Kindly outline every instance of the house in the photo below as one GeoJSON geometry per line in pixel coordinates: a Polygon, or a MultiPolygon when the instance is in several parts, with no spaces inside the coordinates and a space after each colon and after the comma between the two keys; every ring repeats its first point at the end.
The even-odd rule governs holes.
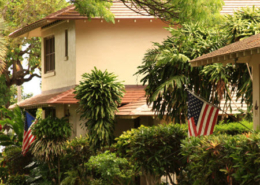
{"type": "MultiPolygon", "coordinates": [[[[78,106],[77,101],[74,97],[74,88],[79,82],[83,73],[90,72],[95,66],[99,69],[103,70],[107,69],[110,72],[114,72],[118,77],[119,81],[123,81],[126,87],[126,92],[116,117],[117,123],[115,133],[116,136],[120,135],[122,131],[138,127],[140,124],[149,125],[159,124],[158,120],[154,118],[154,113],[146,105],[144,88],[140,82],[141,77],[133,76],[141,62],[146,50],[152,47],[152,42],[160,42],[170,34],[163,28],[169,26],[160,20],[148,15],[140,15],[127,8],[120,2],[114,2],[111,11],[115,16],[115,24],[109,23],[100,18],[94,18],[89,22],[86,17],[80,15],[75,9],[73,5],[69,6],[46,17],[11,33],[9,37],[42,37],[42,94],[33,97],[25,100],[18,103],[19,106],[28,109],[34,109],[40,107],[44,108],[44,117],[53,114],[58,117],[68,116],[68,117],[74,131],[72,136],[77,136],[86,132],[81,126],[81,122],[79,116],[76,112],[78,106]]],[[[260,6],[260,1],[235,1],[225,0],[226,5],[223,8],[222,13],[232,14],[233,10],[246,5],[256,5],[260,6]]]]}
{"type": "MultiPolygon", "coordinates": [[[[126,92],[119,109],[130,103],[134,102],[140,99],[144,100],[144,88],[140,82],[141,77],[133,76],[136,71],[138,66],[142,63],[142,58],[147,50],[153,46],[152,42],[160,42],[169,35],[168,31],[163,28],[169,26],[159,19],[146,15],[140,15],[127,8],[120,2],[114,2],[110,10],[115,16],[115,24],[109,23],[100,18],[93,18],[90,22],[86,17],[79,15],[74,6],[71,5],[44,18],[36,22],[26,26],[10,34],[10,37],[42,37],[42,94],[33,97],[25,100],[18,103],[19,106],[26,109],[34,109],[39,107],[43,107],[45,116],[52,114],[58,117],[67,116],[74,130],[73,135],[77,136],[86,132],[81,126],[80,117],[76,112],[78,106],[77,101],[74,97],[74,87],[79,83],[82,74],[90,72],[95,66],[102,71],[107,70],[118,75],[118,80],[123,82],[126,88],[126,92]]],[[[141,124],[148,125],[156,124],[158,121],[153,118],[153,111],[144,111],[134,112],[124,114],[125,108],[116,118],[117,123],[115,133],[116,136],[120,135],[122,131],[137,127],[141,124]]]]}
{"type": "Polygon", "coordinates": [[[221,63],[225,64],[230,63],[247,63],[252,67],[252,71],[253,81],[252,79],[253,87],[253,118],[254,130],[260,130],[260,111],[259,107],[260,97],[260,46],[259,39],[260,41],[260,34],[257,34],[234,43],[226,46],[210,53],[203,55],[191,61],[191,65],[195,67],[204,65],[212,63],[221,63]]]}

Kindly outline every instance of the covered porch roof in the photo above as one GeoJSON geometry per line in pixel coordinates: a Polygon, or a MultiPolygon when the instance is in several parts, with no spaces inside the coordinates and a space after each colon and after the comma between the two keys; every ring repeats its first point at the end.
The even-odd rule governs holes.
{"type": "Polygon", "coordinates": [[[259,106],[260,100],[260,34],[257,34],[234,43],[226,46],[210,53],[203,55],[195,59],[190,61],[192,66],[200,66],[215,63],[224,63],[222,64],[238,62],[239,63],[248,63],[252,68],[252,74],[253,78],[252,82],[253,86],[253,114],[254,130],[260,130],[260,110],[259,106]]]}
{"type": "MultiPolygon", "coordinates": [[[[57,104],[77,104],[79,100],[75,99],[74,88],[76,87],[66,87],[68,88],[64,88],[58,89],[54,91],[49,91],[43,92],[43,93],[32,97],[10,106],[9,109],[13,109],[14,107],[18,106],[22,108],[30,109],[40,107],[49,107],[54,106],[57,104]]],[[[126,85],[125,87],[126,91],[121,103],[122,105],[134,102],[139,99],[145,97],[145,92],[144,90],[145,86],[139,85],[126,85]]]]}
{"type": "Polygon", "coordinates": [[[260,34],[257,34],[237,42],[231,44],[219,49],[207,54],[205,54],[197,58],[190,61],[191,65],[193,67],[205,65],[215,63],[234,63],[235,61],[238,63],[250,63],[250,58],[251,60],[252,55],[260,53],[260,34]]]}

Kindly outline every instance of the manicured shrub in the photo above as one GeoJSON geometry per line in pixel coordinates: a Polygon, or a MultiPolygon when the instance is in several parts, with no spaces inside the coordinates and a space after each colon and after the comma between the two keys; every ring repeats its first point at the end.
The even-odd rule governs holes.
{"type": "Polygon", "coordinates": [[[249,122],[244,120],[243,121],[239,121],[243,124],[241,124],[238,122],[234,122],[228,123],[227,124],[223,123],[222,122],[216,125],[214,129],[214,133],[215,135],[224,134],[233,135],[245,133],[249,132],[253,130],[253,122],[249,122]]]}
{"type": "Polygon", "coordinates": [[[91,183],[93,184],[112,185],[118,184],[119,185],[130,185],[132,182],[135,175],[133,168],[133,164],[129,163],[129,161],[125,158],[123,158],[117,157],[115,153],[111,153],[108,151],[104,152],[106,153],[102,153],[96,156],[92,156],[86,164],[89,172],[90,175],[91,173],[91,179],[95,179],[95,183],[91,183]]]}
{"type": "Polygon", "coordinates": [[[133,129],[129,131],[124,132],[120,137],[116,139],[117,141],[114,147],[116,148],[118,155],[122,157],[126,157],[134,164],[137,171],[143,171],[143,175],[148,178],[149,175],[157,176],[158,178],[163,175],[167,175],[170,179],[170,173],[174,173],[181,174],[183,166],[185,166],[186,162],[183,158],[180,153],[180,149],[181,140],[187,138],[187,131],[184,125],[178,125],[169,124],[167,125],[161,125],[150,127],[146,127],[142,126],[137,129],[133,129]]]}

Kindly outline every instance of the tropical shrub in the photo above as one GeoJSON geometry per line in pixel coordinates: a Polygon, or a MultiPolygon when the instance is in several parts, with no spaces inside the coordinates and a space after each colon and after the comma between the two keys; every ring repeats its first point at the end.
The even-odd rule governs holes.
{"type": "Polygon", "coordinates": [[[206,137],[197,138],[193,137],[182,141],[182,148],[181,152],[188,161],[188,163],[185,170],[187,174],[185,183],[185,179],[179,184],[184,184],[188,181],[191,184],[199,184],[212,185],[217,184],[247,185],[245,184],[255,185],[259,184],[260,178],[259,174],[260,172],[259,168],[260,154],[260,134],[258,133],[250,134],[252,133],[247,133],[247,134],[231,136],[225,135],[214,135],[206,137]]]}
{"type": "Polygon", "coordinates": [[[6,164],[8,171],[9,174],[13,175],[20,174],[20,175],[29,173],[29,170],[24,169],[25,166],[29,164],[32,160],[32,156],[29,151],[28,154],[25,156],[22,155],[22,150],[20,147],[14,146],[9,146],[5,148],[3,154],[4,160],[6,164]]]}
{"type": "Polygon", "coordinates": [[[7,185],[27,185],[25,176],[24,175],[20,175],[16,174],[18,175],[11,175],[8,180],[6,184],[7,185]]]}
{"type": "Polygon", "coordinates": [[[229,44],[259,33],[260,8],[254,7],[247,7],[236,10],[233,15],[227,15],[221,25],[217,24],[209,28],[208,25],[195,23],[188,24],[184,24],[180,27],[176,28],[168,28],[172,35],[161,43],[154,43],[155,47],[147,52],[143,59],[143,63],[138,68],[137,75],[143,75],[142,79],[143,85],[147,85],[145,90],[148,104],[153,106],[151,107],[162,119],[164,115],[178,123],[184,123],[187,115],[187,93],[184,88],[192,89],[197,94],[211,102],[216,104],[220,103],[221,98],[226,99],[226,108],[231,108],[231,100],[230,96],[232,92],[237,96],[237,99],[241,98],[241,102],[245,102],[249,108],[252,104],[252,80],[250,79],[251,69],[248,64],[225,65],[221,64],[216,64],[192,68],[188,61],[218,49],[229,44]],[[229,89],[226,87],[234,87],[229,89]]]}
{"type": "Polygon", "coordinates": [[[9,110],[5,108],[1,108],[0,111],[2,118],[0,121],[1,128],[2,128],[7,131],[7,135],[2,132],[0,132],[0,145],[5,146],[9,146],[14,145],[20,147],[22,146],[23,137],[24,127],[24,117],[22,112],[20,108],[19,107],[15,107],[13,110],[9,110]]]}
{"type": "Polygon", "coordinates": [[[68,140],[64,147],[64,151],[65,155],[62,159],[62,164],[66,164],[66,177],[62,182],[63,185],[70,184],[72,185],[77,184],[87,184],[88,179],[87,178],[86,172],[86,168],[85,164],[93,154],[93,152],[90,148],[90,146],[88,142],[88,138],[80,136],[75,138],[71,140],[68,140]]]}
{"type": "Polygon", "coordinates": [[[128,159],[117,157],[115,153],[111,153],[108,151],[105,152],[100,154],[96,156],[91,156],[89,160],[86,164],[87,167],[90,174],[93,179],[98,180],[93,184],[111,185],[117,184],[122,185],[129,185],[133,183],[133,178],[135,175],[134,169],[133,168],[133,164],[129,163],[128,159]]]}
{"type": "Polygon", "coordinates": [[[82,80],[79,85],[75,89],[75,98],[79,100],[79,111],[82,120],[85,120],[85,126],[87,127],[89,138],[89,143],[94,149],[98,149],[107,145],[110,145],[113,141],[113,137],[115,122],[115,111],[117,111],[117,106],[121,103],[121,99],[123,96],[124,89],[124,85],[116,81],[117,76],[112,73],[108,73],[107,71],[102,72],[102,71],[95,68],[91,73],[86,73],[82,75],[82,80]]]}
{"type": "Polygon", "coordinates": [[[169,124],[167,125],[161,125],[150,127],[142,126],[137,129],[133,129],[129,131],[124,132],[119,138],[116,138],[117,142],[114,146],[117,151],[118,155],[122,157],[126,157],[134,164],[137,171],[142,171],[144,176],[148,179],[150,175],[157,176],[158,178],[164,175],[168,176],[172,182],[171,175],[173,172],[179,175],[182,171],[182,169],[186,162],[182,157],[180,153],[180,148],[181,140],[187,138],[187,130],[184,125],[175,124],[169,124]]]}
{"type": "Polygon", "coordinates": [[[222,134],[233,135],[245,133],[250,132],[253,130],[253,122],[249,122],[244,120],[243,119],[240,123],[236,122],[231,122],[226,124],[222,122],[221,122],[215,126],[213,134],[217,135],[222,134]],[[241,123],[242,123],[243,124],[239,124],[241,123]]]}
{"type": "Polygon", "coordinates": [[[30,174],[26,177],[26,181],[28,185],[49,185],[54,184],[52,179],[55,178],[55,172],[52,172],[56,169],[49,170],[47,163],[45,163],[38,161],[34,159],[34,161],[27,165],[25,168],[26,169],[30,170],[30,174]]]}
{"type": "Polygon", "coordinates": [[[45,119],[39,119],[38,123],[33,126],[32,129],[32,134],[36,136],[36,140],[35,141],[31,146],[32,150],[31,150],[34,157],[38,160],[47,164],[50,172],[54,172],[55,178],[53,178],[53,183],[56,184],[60,184],[61,175],[60,174],[61,165],[60,162],[61,157],[64,153],[63,151],[66,140],[70,137],[71,133],[71,129],[70,124],[66,118],[60,118],[62,119],[49,117],[45,119]]]}

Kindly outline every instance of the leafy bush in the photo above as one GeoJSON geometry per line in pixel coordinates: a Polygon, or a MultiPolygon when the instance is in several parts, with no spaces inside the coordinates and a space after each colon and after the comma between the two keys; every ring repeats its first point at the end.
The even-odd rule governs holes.
{"type": "Polygon", "coordinates": [[[53,179],[54,183],[59,185],[60,184],[61,176],[60,171],[61,167],[60,160],[61,157],[64,153],[63,149],[67,139],[70,137],[71,133],[71,129],[70,124],[67,120],[66,118],[60,118],[62,119],[49,117],[47,118],[42,120],[40,119],[37,124],[34,125],[32,129],[32,134],[36,136],[36,140],[35,141],[32,145],[32,153],[37,160],[47,164],[50,172],[55,175],[53,179]]]}
{"type": "MultiPolygon", "coordinates": [[[[185,140],[182,143],[182,153],[189,161],[187,165],[185,170],[187,174],[186,180],[191,184],[203,184],[207,185],[218,184],[230,184],[232,181],[232,185],[255,185],[259,184],[260,180],[260,171],[259,167],[260,161],[260,133],[247,133],[247,134],[231,136],[229,135],[220,135],[216,136],[214,135],[206,137],[196,138],[193,137],[185,140]]],[[[181,183],[185,184],[184,182],[181,183]]]]}
{"type": "Polygon", "coordinates": [[[33,161],[28,165],[24,168],[30,170],[30,174],[27,176],[26,181],[28,185],[49,185],[54,184],[52,181],[53,177],[54,179],[55,173],[52,171],[56,169],[49,170],[47,163],[45,163],[37,161],[33,161]]]}
{"type": "Polygon", "coordinates": [[[89,138],[80,136],[75,138],[71,140],[68,140],[64,148],[64,150],[65,154],[62,160],[62,164],[66,164],[66,177],[62,182],[62,184],[66,185],[67,184],[73,184],[71,185],[78,184],[87,184],[86,169],[85,164],[89,159],[93,153],[90,149],[89,142],[88,144],[88,139],[89,138]]]}
{"type": "Polygon", "coordinates": [[[240,134],[244,133],[249,132],[252,130],[253,130],[253,122],[244,121],[240,121],[243,125],[237,122],[232,122],[227,124],[221,123],[217,124],[214,129],[214,133],[212,133],[217,135],[221,134],[225,134],[225,133],[229,135],[233,135],[240,134]]]}
{"type": "Polygon", "coordinates": [[[114,137],[114,128],[115,120],[114,122],[115,115],[115,111],[117,111],[117,106],[121,103],[121,99],[123,96],[124,89],[124,85],[116,81],[117,76],[112,73],[108,73],[107,71],[101,72],[103,71],[95,69],[90,73],[86,73],[82,75],[83,80],[80,83],[75,89],[75,98],[79,100],[79,111],[81,115],[81,119],[86,120],[85,125],[88,130],[90,145],[94,147],[94,149],[98,149],[107,145],[111,145],[113,141],[114,137]]]}
{"type": "Polygon", "coordinates": [[[25,156],[22,155],[22,150],[20,147],[14,146],[9,146],[5,148],[3,153],[4,159],[5,162],[8,169],[9,174],[13,175],[18,174],[22,175],[23,174],[29,173],[29,170],[25,170],[24,167],[30,163],[32,159],[31,160],[32,156],[29,151],[28,154],[25,156]]]}
{"type": "Polygon", "coordinates": [[[88,162],[86,164],[89,171],[93,179],[98,180],[91,184],[95,184],[110,185],[118,184],[123,185],[128,185],[132,183],[133,178],[135,174],[133,170],[133,165],[129,163],[127,159],[123,158],[117,157],[115,153],[111,153],[108,151],[104,152],[106,153],[102,153],[96,156],[92,156],[88,162]]]}
{"type": "Polygon", "coordinates": [[[161,125],[150,127],[146,127],[142,126],[137,129],[133,129],[129,131],[124,132],[120,137],[116,139],[118,141],[115,145],[118,154],[122,157],[127,157],[134,164],[137,171],[144,171],[143,175],[153,175],[159,177],[163,175],[167,175],[171,180],[171,173],[175,173],[179,174],[182,172],[182,168],[186,162],[182,157],[180,153],[180,149],[181,140],[187,138],[187,131],[184,125],[174,124],[169,124],[167,125],[161,125]]]}
{"type": "Polygon", "coordinates": [[[3,132],[0,132],[0,145],[4,146],[8,146],[15,145],[21,147],[22,145],[23,136],[24,128],[24,117],[20,108],[18,107],[17,107],[12,110],[11,110],[4,108],[0,108],[1,115],[3,116],[2,120],[0,120],[0,125],[1,125],[3,129],[8,131],[12,128],[12,132],[8,132],[8,134],[4,134],[3,132]]]}
{"type": "Polygon", "coordinates": [[[17,175],[19,174],[10,176],[6,184],[7,185],[26,185],[26,179],[24,175],[17,175]]]}
{"type": "Polygon", "coordinates": [[[62,119],[49,117],[45,119],[39,119],[37,124],[34,125],[32,129],[32,133],[37,137],[35,138],[43,138],[43,139],[56,141],[61,139],[63,140],[69,138],[71,134],[71,129],[70,124],[67,119],[68,118],[60,118],[62,119]]]}

